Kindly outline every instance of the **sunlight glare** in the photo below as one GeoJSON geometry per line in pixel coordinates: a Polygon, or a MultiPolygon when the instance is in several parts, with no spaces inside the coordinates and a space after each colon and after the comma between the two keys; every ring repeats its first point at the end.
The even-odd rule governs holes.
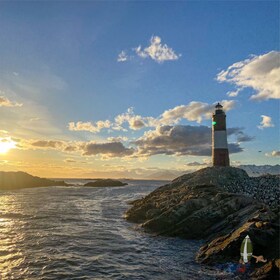
{"type": "Polygon", "coordinates": [[[0,138],[0,154],[5,154],[11,149],[15,148],[16,144],[16,142],[15,142],[9,138],[0,138]]]}

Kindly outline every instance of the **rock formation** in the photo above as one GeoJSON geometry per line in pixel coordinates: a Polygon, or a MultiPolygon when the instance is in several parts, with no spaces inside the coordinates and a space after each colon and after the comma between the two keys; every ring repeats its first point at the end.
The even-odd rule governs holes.
{"type": "MultiPolygon", "coordinates": [[[[144,198],[134,201],[131,208],[126,213],[126,218],[130,221],[141,223],[145,230],[158,234],[170,236],[177,236],[189,239],[203,239],[207,242],[200,249],[197,255],[197,261],[204,263],[211,264],[228,261],[238,261],[240,246],[244,237],[248,234],[253,242],[255,255],[262,254],[271,260],[271,269],[267,269],[265,276],[274,271],[279,258],[279,226],[277,209],[279,205],[279,176],[264,176],[257,178],[250,178],[244,170],[231,167],[210,167],[179,177],[168,184],[157,189],[144,198]]],[[[255,279],[266,279],[260,277],[255,279]]]]}

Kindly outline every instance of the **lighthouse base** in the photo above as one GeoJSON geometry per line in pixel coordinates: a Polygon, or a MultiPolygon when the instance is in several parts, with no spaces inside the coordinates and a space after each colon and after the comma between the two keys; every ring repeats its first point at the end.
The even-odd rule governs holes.
{"type": "Polygon", "coordinates": [[[229,156],[228,149],[214,149],[212,153],[212,157],[213,166],[229,166],[229,156]]]}

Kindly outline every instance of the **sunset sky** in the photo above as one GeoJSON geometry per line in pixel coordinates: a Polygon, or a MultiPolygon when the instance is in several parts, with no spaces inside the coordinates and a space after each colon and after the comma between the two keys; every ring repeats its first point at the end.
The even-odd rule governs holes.
{"type": "Polygon", "coordinates": [[[204,167],[211,162],[211,115],[216,102],[221,102],[226,112],[231,165],[254,164],[258,165],[279,163],[279,109],[280,87],[279,18],[279,1],[112,1],[56,2],[0,1],[0,170],[9,171],[21,170],[35,175],[47,177],[116,177],[147,178],[152,174],[169,170],[175,174],[204,167]]]}

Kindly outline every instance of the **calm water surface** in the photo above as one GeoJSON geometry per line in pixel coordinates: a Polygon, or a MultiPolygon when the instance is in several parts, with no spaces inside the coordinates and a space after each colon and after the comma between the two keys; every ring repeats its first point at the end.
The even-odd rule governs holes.
{"type": "Polygon", "coordinates": [[[154,237],[142,232],[137,226],[126,221],[123,217],[124,212],[129,208],[128,202],[145,195],[163,183],[152,181],[129,181],[129,186],[109,188],[71,187],[50,187],[0,192],[0,279],[132,279],[174,280],[179,279],[217,279],[221,276],[225,279],[223,273],[217,270],[198,265],[194,261],[195,253],[200,245],[198,241],[183,240],[176,238],[154,237]]]}

